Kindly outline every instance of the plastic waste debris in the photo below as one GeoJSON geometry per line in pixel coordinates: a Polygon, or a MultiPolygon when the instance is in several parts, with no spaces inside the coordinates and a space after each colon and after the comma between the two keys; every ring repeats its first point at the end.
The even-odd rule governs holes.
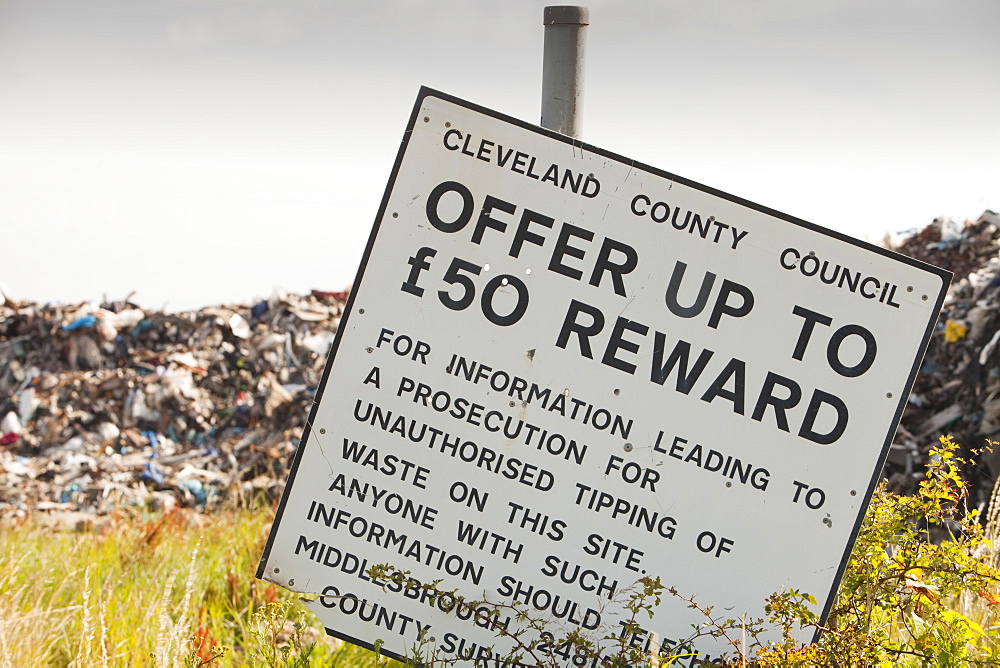
{"type": "Polygon", "coordinates": [[[92,328],[97,321],[97,317],[93,314],[87,314],[76,319],[62,328],[66,331],[75,331],[81,329],[87,329],[92,328]]]}
{"type": "Polygon", "coordinates": [[[940,217],[924,228],[917,229],[891,246],[893,250],[954,272],[955,276],[911,395],[921,398],[916,402],[911,400],[903,414],[884,473],[894,491],[907,492],[914,490],[919,483],[929,450],[937,444],[939,435],[949,434],[966,449],[965,456],[971,461],[962,472],[969,485],[970,505],[985,507],[1000,471],[1000,454],[990,450],[988,440],[1000,440],[1000,355],[996,354],[1000,338],[1000,217],[993,211],[986,211],[979,219],[962,223],[940,217]]]}
{"type": "Polygon", "coordinates": [[[964,324],[950,320],[945,322],[944,337],[947,342],[953,343],[958,341],[965,337],[967,332],[967,328],[964,324]]]}
{"type": "Polygon", "coordinates": [[[208,509],[234,495],[280,495],[285,474],[306,417],[344,307],[347,292],[298,295],[276,290],[269,298],[251,301],[256,306],[222,305],[177,314],[141,309],[127,300],[72,305],[23,303],[5,294],[0,304],[0,517],[29,510],[99,514],[123,505],[157,509],[185,506],[208,509]]]}
{"type": "Polygon", "coordinates": [[[20,434],[22,430],[21,422],[16,412],[10,411],[0,421],[0,432],[20,434]]]}
{"type": "Polygon", "coordinates": [[[229,318],[228,323],[234,335],[242,339],[248,339],[251,335],[251,329],[249,324],[243,317],[235,313],[229,318]]]}

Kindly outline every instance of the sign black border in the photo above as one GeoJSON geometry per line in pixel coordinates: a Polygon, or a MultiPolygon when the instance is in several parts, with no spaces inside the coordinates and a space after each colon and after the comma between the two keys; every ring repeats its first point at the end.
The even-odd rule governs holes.
{"type": "MultiPolygon", "coordinates": [[[[636,161],[606,150],[431,88],[422,85],[415,101],[350,294],[337,331],[300,440],[300,444],[295,453],[282,495],[256,574],[257,579],[262,579],[278,527],[322,398],[333,368],[342,337],[353,311],[355,296],[363,283],[365,273],[402,161],[425,99],[434,97],[528,131],[569,144],[577,148],[681,184],[823,235],[828,236],[936,275],[943,281],[932,312],[939,314],[953,276],[949,271],[789,215],[657,168],[636,161]]],[[[894,436],[921,363],[937,321],[936,317],[929,320],[905,385],[905,392],[901,393],[889,430],[885,436],[877,467],[873,472],[854,527],[848,541],[821,616],[820,625],[825,624],[858,536],[875,488],[879,480],[894,436]]],[[[374,651],[374,645],[326,627],[327,634],[374,651]]],[[[398,661],[405,661],[404,657],[383,649],[381,653],[398,661]]],[[[817,630],[814,642],[821,634],[817,630]]]]}

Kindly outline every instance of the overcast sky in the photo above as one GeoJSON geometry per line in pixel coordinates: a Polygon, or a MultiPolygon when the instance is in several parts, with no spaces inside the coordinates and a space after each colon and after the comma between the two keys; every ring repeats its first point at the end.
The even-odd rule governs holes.
{"type": "MultiPolygon", "coordinates": [[[[279,288],[294,292],[344,289],[353,279],[417,90],[426,85],[535,123],[539,115],[544,2],[513,0],[339,2],[316,0],[0,0],[0,281],[14,299],[68,302],[133,297],[143,306],[176,310],[221,303],[248,303],[279,288]]],[[[588,35],[583,139],[604,148],[806,220],[864,239],[924,226],[939,215],[963,221],[1000,206],[1000,41],[998,0],[593,0],[588,35]]]]}

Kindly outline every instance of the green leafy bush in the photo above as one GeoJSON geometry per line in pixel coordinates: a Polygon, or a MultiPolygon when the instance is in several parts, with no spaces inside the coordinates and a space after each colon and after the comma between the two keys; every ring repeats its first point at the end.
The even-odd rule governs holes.
{"type": "MultiPolygon", "coordinates": [[[[731,666],[1000,666],[1000,599],[997,588],[1000,577],[994,545],[1000,506],[985,525],[978,510],[966,507],[966,486],[959,473],[966,462],[958,456],[958,446],[948,437],[942,437],[915,495],[901,496],[891,493],[883,482],[875,492],[829,618],[821,626],[814,596],[794,590],[774,594],[766,603],[766,619],[719,619],[714,610],[649,576],[632,586],[626,608],[631,618],[623,622],[626,633],[584,638],[578,630],[563,635],[523,609],[489,601],[467,602],[473,607],[493,606],[506,612],[515,611],[529,632],[506,633],[517,645],[511,655],[512,665],[547,666],[580,665],[609,667],[690,665],[691,655],[686,647],[651,654],[625,641],[642,618],[653,615],[661,596],[676,596],[703,614],[704,622],[692,628],[689,641],[708,635],[721,639],[732,648],[726,660],[731,666]],[[801,643],[802,629],[821,632],[816,643],[801,643]],[[539,634],[546,641],[540,644],[529,640],[539,634]]],[[[456,663],[455,658],[440,658],[430,647],[413,653],[422,665],[442,666],[456,663]]],[[[381,578],[406,576],[388,565],[380,565],[375,574],[381,578]]]]}
{"type": "Polygon", "coordinates": [[[966,486],[959,474],[964,461],[958,455],[958,446],[948,437],[942,437],[915,495],[902,497],[888,492],[884,484],[876,490],[829,619],[822,628],[796,592],[771,598],[768,607],[772,622],[787,630],[802,624],[823,631],[817,644],[800,646],[786,632],[783,642],[758,647],[754,658],[759,665],[801,666],[939,666],[1000,665],[1000,633],[997,586],[1000,579],[993,539],[997,527],[983,523],[978,510],[966,507],[966,486]]]}

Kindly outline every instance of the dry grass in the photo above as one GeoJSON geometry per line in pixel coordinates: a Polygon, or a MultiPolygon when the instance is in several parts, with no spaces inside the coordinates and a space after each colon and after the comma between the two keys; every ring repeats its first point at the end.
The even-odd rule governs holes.
{"type": "MultiPolygon", "coordinates": [[[[253,577],[272,514],[264,509],[222,512],[209,517],[185,510],[154,516],[124,511],[92,531],[57,531],[34,519],[0,526],[0,668],[21,668],[25,666],[123,666],[274,665],[275,648],[265,646],[265,634],[258,633],[262,615],[254,615],[270,604],[293,601],[291,594],[253,577]]],[[[359,648],[341,647],[326,638],[318,622],[306,613],[307,638],[317,638],[308,665],[375,666],[376,656],[359,648]]],[[[294,660],[298,649],[293,647],[287,658],[294,660]]]]}

